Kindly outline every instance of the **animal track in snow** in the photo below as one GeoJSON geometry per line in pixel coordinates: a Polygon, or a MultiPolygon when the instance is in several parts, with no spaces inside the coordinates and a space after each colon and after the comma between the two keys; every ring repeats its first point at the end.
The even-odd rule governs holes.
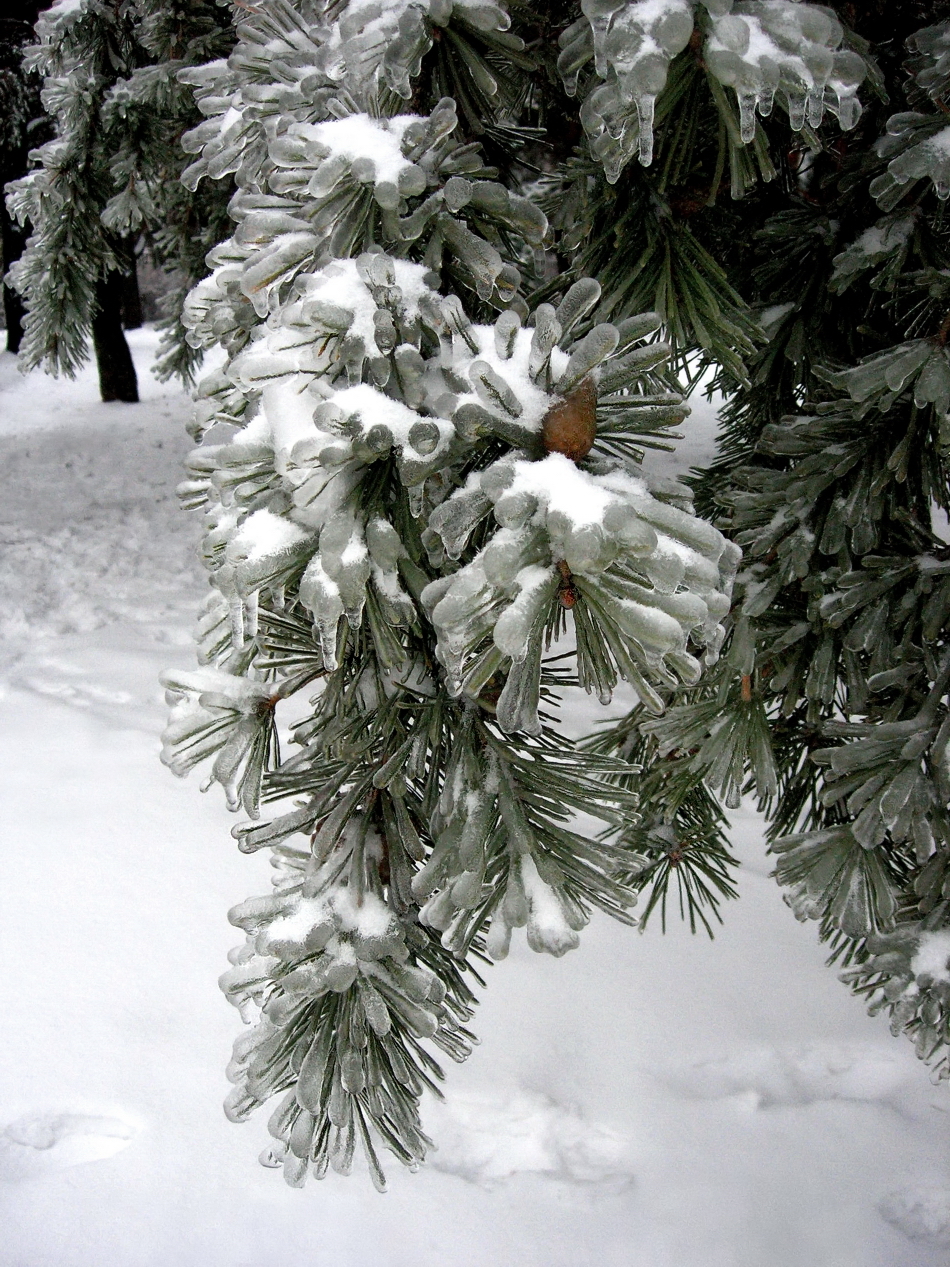
{"type": "Polygon", "coordinates": [[[864,1047],[818,1044],[792,1049],[760,1048],[698,1061],[661,1075],[663,1081],[684,1098],[710,1099],[745,1097],[756,1108],[803,1105],[834,1100],[887,1102],[899,1098],[908,1078],[906,1062],[899,1053],[872,1046],[864,1047]]]}
{"type": "Polygon", "coordinates": [[[515,1093],[505,1098],[486,1095],[455,1095],[448,1104],[433,1107],[439,1147],[431,1156],[431,1167],[488,1188],[527,1172],[555,1180],[605,1186],[615,1190],[631,1187],[634,1181],[625,1138],[609,1128],[586,1121],[578,1111],[537,1094],[515,1093]]]}
{"type": "Polygon", "coordinates": [[[137,1132],[137,1127],[117,1117],[67,1113],[51,1113],[37,1112],[17,1118],[0,1131],[0,1181],[15,1182],[41,1178],[53,1172],[83,1163],[108,1158],[126,1147],[137,1132]]]}
{"type": "Polygon", "coordinates": [[[943,1188],[913,1187],[900,1190],[887,1195],[878,1202],[877,1209],[885,1220],[904,1234],[912,1241],[934,1249],[950,1249],[950,1189],[943,1188]]]}

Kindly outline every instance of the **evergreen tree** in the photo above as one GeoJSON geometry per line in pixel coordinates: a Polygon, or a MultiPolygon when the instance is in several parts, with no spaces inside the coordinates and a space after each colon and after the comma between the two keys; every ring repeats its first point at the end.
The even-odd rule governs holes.
{"type": "MultiPolygon", "coordinates": [[[[647,773],[638,786],[647,811],[629,836],[653,861],[656,886],[647,907],[664,902],[672,874],[693,916],[723,877],[720,798],[730,807],[751,791],[768,817],[768,837],[786,899],[798,918],[815,920],[846,980],[909,1037],[940,1078],[950,1075],[950,838],[947,833],[948,617],[946,518],[948,507],[947,227],[944,206],[950,189],[944,104],[950,60],[950,5],[839,5],[850,32],[828,11],[807,19],[812,36],[847,55],[841,82],[855,83],[866,68],[863,118],[849,104],[839,117],[857,126],[845,137],[821,126],[814,88],[802,108],[785,88],[789,116],[801,139],[791,146],[760,85],[734,71],[740,109],[730,124],[710,73],[724,77],[718,60],[686,49],[672,63],[656,105],[657,141],[649,170],[629,165],[618,179],[619,226],[606,185],[560,172],[555,192],[562,207],[568,190],[587,215],[578,266],[609,271],[616,312],[654,292],[678,346],[717,363],[728,398],[719,462],[692,480],[700,509],[744,549],[725,655],[697,690],[668,692],[662,717],[645,701],[593,748],[642,763],[647,773]],[[742,340],[751,305],[762,328],[754,352],[742,340]],[[719,206],[726,176],[738,206],[719,206]],[[715,294],[716,277],[726,277],[731,293],[715,294]],[[638,260],[632,271],[610,258],[638,260]]],[[[778,47],[807,6],[743,4],[712,24],[714,40],[741,58],[746,26],[751,50],[772,18],[778,47]]],[[[593,144],[613,153],[616,138],[590,105],[604,89],[594,88],[581,110],[593,119],[593,144]]],[[[813,77],[820,59],[807,47],[803,57],[813,77]]],[[[615,25],[631,10],[609,5],[615,25]]]]}
{"type": "MultiPolygon", "coordinates": [[[[42,109],[39,98],[40,77],[28,73],[23,64],[23,49],[32,42],[33,30],[40,8],[39,3],[27,1],[9,4],[0,19],[0,191],[9,182],[24,175],[27,169],[29,148],[42,140],[42,109]]],[[[26,234],[9,213],[4,200],[0,196],[0,267],[4,273],[20,258],[26,243],[26,234]]],[[[23,304],[18,294],[3,281],[2,288],[7,350],[17,353],[22,337],[23,304]]]]}
{"type": "Polygon", "coordinates": [[[908,81],[894,30],[854,31],[827,9],[792,0],[600,0],[504,8],[477,0],[404,0],[394,3],[265,0],[237,14],[238,42],[229,59],[184,71],[206,120],[187,136],[189,188],[233,174],[235,232],[210,252],[211,276],[192,291],[182,314],[193,348],[223,347],[227,362],[200,384],[185,504],[204,510],[211,591],[199,625],[199,671],[172,675],[165,760],[177,774],[212,758],[211,778],[251,820],[234,831],[242,850],[271,849],[276,888],[230,912],[246,936],[221,984],[254,1025],[235,1045],[228,1113],[238,1120],[280,1092],[264,1164],[282,1165],[288,1182],[350,1167],[358,1139],[380,1185],[379,1143],[413,1167],[425,1154],[418,1099],[443,1076],[426,1043],[464,1059],[481,964],[502,958],[517,927],[534,949],[563,955],[597,907],[628,923],[637,893],[648,893],[641,924],[675,889],[695,928],[733,893],[723,811],[750,790],[770,815],[770,842],[796,915],[817,919],[859,989],[881,1000],[938,1065],[947,1035],[946,778],[946,549],[931,530],[930,504],[947,511],[943,202],[949,187],[941,115],[950,27],[916,33],[908,81]],[[693,374],[711,364],[730,395],[721,461],[687,485],[645,476],[643,449],[668,446],[685,415],[671,367],[693,374]],[[559,726],[557,698],[580,687],[606,703],[623,680],[640,702],[621,723],[578,745],[559,726]],[[276,709],[309,696],[289,757],[278,748],[276,709]],[[598,821],[592,833],[570,826],[574,810],[598,821]],[[869,306],[868,325],[854,325],[858,291],[869,306]],[[261,822],[261,800],[291,802],[261,822]],[[890,116],[906,89],[912,111],[890,116]]]}
{"type": "Polygon", "coordinates": [[[211,185],[201,198],[192,197],[179,180],[187,159],[180,146],[181,134],[199,119],[191,92],[177,79],[181,68],[227,54],[232,37],[228,15],[211,0],[182,0],[171,8],[155,0],[82,0],[78,6],[55,7],[38,23],[38,43],[28,52],[27,64],[44,77],[43,102],[54,123],[54,137],[36,152],[37,166],[10,189],[9,202],[17,217],[33,227],[27,250],[11,274],[27,305],[22,358],[26,369],[42,364],[51,371],[71,375],[87,358],[90,337],[95,348],[103,400],[137,400],[137,383],[123,328],[136,323],[136,254],[146,246],[157,265],[175,270],[177,283],[169,298],[161,373],[190,375],[196,361],[178,322],[183,295],[204,271],[204,253],[225,234],[227,187],[211,185]]]}

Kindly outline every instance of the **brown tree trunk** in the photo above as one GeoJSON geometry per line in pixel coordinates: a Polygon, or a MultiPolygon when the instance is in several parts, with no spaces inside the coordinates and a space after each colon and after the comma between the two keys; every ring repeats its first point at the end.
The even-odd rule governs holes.
{"type": "Polygon", "coordinates": [[[127,272],[122,273],[122,323],[125,330],[138,329],[144,324],[143,311],[138,279],[137,260],[133,239],[127,239],[125,244],[127,248],[124,253],[127,272]]]}
{"type": "Polygon", "coordinates": [[[92,324],[93,341],[97,362],[101,397],[103,401],[119,401],[133,403],[139,400],[136,374],[130,351],[124,335],[122,323],[122,305],[124,282],[121,274],[113,272],[97,285],[97,312],[92,324]]]}

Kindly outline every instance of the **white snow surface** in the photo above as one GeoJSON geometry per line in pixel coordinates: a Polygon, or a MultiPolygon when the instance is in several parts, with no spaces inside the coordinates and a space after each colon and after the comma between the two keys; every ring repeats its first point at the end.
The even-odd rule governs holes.
{"type": "Polygon", "coordinates": [[[950,929],[926,933],[922,938],[916,954],[911,963],[911,969],[916,976],[927,974],[933,977],[935,982],[950,982],[950,929]]]}
{"type": "Polygon", "coordinates": [[[559,453],[551,453],[538,462],[515,461],[514,465],[515,477],[507,492],[511,494],[525,492],[535,497],[546,510],[555,510],[567,518],[575,526],[602,524],[605,513],[614,500],[602,481],[597,481],[587,473],[580,470],[572,460],[559,453]]]}
{"type": "MultiPolygon", "coordinates": [[[[335,260],[301,282],[305,299],[315,298],[324,302],[340,306],[354,314],[349,333],[362,339],[366,348],[371,351],[375,344],[375,330],[373,317],[379,306],[371,291],[359,276],[355,260],[335,260]]],[[[391,260],[396,285],[401,292],[407,316],[411,320],[418,316],[418,303],[421,296],[431,291],[423,279],[427,271],[423,266],[407,260],[391,260]]]]}
{"type": "Polygon", "coordinates": [[[376,181],[396,182],[401,172],[411,162],[402,154],[401,141],[406,129],[418,116],[406,115],[377,120],[365,114],[356,114],[314,125],[311,134],[333,155],[341,155],[351,160],[369,158],[374,164],[376,181]]]}
{"type": "Polygon", "coordinates": [[[229,559],[253,561],[277,555],[284,551],[292,549],[308,539],[312,535],[283,516],[279,516],[266,509],[259,509],[251,514],[242,524],[230,541],[227,552],[229,559]]]}
{"type": "MultiPolygon", "coordinates": [[[[507,962],[494,967],[475,1026],[483,1041],[465,1066],[448,1068],[446,1104],[427,1103],[424,1124],[440,1145],[426,1170],[414,1176],[389,1163],[390,1194],[377,1196],[364,1174],[291,1189],[255,1161],[266,1141],[265,1114],[238,1128],[223,1118],[224,1068],[240,1021],[215,984],[237,935],[224,914],[239,899],[270,889],[267,860],[238,854],[221,798],[175,779],[158,763],[162,668],[191,669],[190,624],[205,587],[193,558],[198,524],[178,511],[172,492],[188,442],[186,396],[147,377],[154,336],[134,335],[144,403],[99,405],[91,371],[74,383],[18,374],[9,355],[0,355],[0,575],[2,579],[0,945],[5,981],[0,1087],[0,1267],[501,1267],[941,1267],[950,1246],[950,1099],[880,1017],[871,1019],[824,965],[813,926],[796,924],[769,875],[759,821],[747,810],[733,818],[741,895],[714,942],[651,926],[644,935],[595,917],[576,950],[556,961],[516,943],[507,962]]],[[[687,420],[677,470],[707,457],[715,410],[705,406],[687,420]]],[[[597,707],[583,697],[564,708],[572,730],[588,727],[597,707]]]]}

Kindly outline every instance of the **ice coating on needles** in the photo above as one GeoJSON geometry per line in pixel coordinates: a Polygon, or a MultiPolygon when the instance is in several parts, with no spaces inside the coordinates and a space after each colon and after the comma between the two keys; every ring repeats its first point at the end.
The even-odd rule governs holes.
{"type": "MultiPolygon", "coordinates": [[[[677,424],[685,413],[670,386],[657,313],[598,322],[599,283],[585,276],[533,310],[520,293],[523,267],[548,240],[545,213],[502,181],[457,133],[456,103],[442,97],[427,116],[394,115],[416,57],[453,6],[343,5],[325,29],[282,0],[271,0],[240,20],[240,41],[226,68],[195,77],[209,119],[192,134],[193,176],[235,171],[234,234],[211,253],[212,276],[193,291],[183,316],[195,347],[223,346],[227,361],[200,384],[184,503],[206,516],[202,550],[213,591],[199,621],[199,659],[221,678],[176,676],[165,758],[178,774],[207,758],[232,807],[250,818],[233,830],[242,852],[270,849],[279,875],[274,894],[244,903],[231,917],[248,935],[221,984],[243,1015],[262,1018],[235,1046],[227,1111],[237,1121],[280,1092],[264,1164],[281,1166],[294,1187],[331,1166],[347,1174],[358,1142],[381,1186],[375,1138],[412,1168],[425,1156],[417,1100],[437,1067],[419,1039],[463,1060],[473,1040],[466,956],[473,947],[503,958],[512,929],[525,927],[531,948],[558,956],[575,945],[594,905],[629,925],[635,900],[622,833],[638,801],[614,759],[589,754],[541,723],[542,657],[552,630],[577,629],[578,682],[604,701],[622,677],[653,707],[664,707],[654,684],[692,683],[718,651],[737,557],[716,530],[691,514],[688,488],[640,479],[636,438],[677,424]],[[287,755],[279,750],[275,710],[304,691],[309,702],[287,755]],[[570,829],[567,806],[604,823],[591,839],[570,829]],[[261,801],[285,802],[262,822],[261,801]]],[[[470,38],[486,92],[494,74],[479,45],[515,49],[506,14],[490,5],[463,5],[445,45],[470,38]]]]}
{"type": "Polygon", "coordinates": [[[645,167],[652,162],[654,104],[666,84],[670,62],[696,38],[706,70],[737,94],[741,140],[747,144],[755,137],[755,114],[769,115],[777,93],[794,130],[819,125],[826,111],[836,116],[843,130],[854,128],[862,111],[856,92],[867,71],[861,55],[842,45],[844,34],[839,21],[825,9],[796,0],[703,0],[582,0],[583,19],[567,28],[560,38],[562,50],[558,64],[569,94],[577,92],[579,74],[592,55],[597,76],[605,82],[589,92],[580,113],[595,154],[603,161],[608,180],[614,182],[635,152],[645,167]]]}

